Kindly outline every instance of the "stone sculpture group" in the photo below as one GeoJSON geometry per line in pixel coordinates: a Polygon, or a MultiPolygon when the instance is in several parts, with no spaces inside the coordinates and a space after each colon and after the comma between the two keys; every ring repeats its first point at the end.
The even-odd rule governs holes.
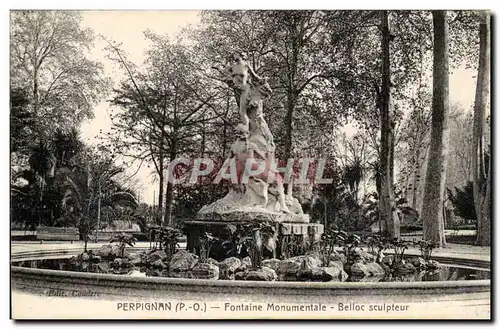
{"type": "Polygon", "coordinates": [[[234,53],[228,64],[222,71],[223,79],[234,91],[241,123],[236,127],[237,135],[237,140],[233,143],[229,157],[235,159],[238,175],[238,183],[231,187],[229,193],[223,198],[202,208],[198,214],[198,219],[206,220],[211,216],[224,221],[233,221],[238,219],[247,218],[251,221],[294,222],[309,222],[309,217],[303,213],[302,208],[297,199],[293,198],[291,185],[285,193],[282,177],[271,164],[275,159],[275,146],[273,137],[264,116],[263,109],[264,101],[271,95],[272,91],[267,79],[256,74],[252,67],[248,62],[244,53],[234,53]],[[248,180],[241,180],[245,171],[249,169],[246,165],[249,158],[257,165],[264,165],[265,170],[257,175],[247,176],[248,180]]]}

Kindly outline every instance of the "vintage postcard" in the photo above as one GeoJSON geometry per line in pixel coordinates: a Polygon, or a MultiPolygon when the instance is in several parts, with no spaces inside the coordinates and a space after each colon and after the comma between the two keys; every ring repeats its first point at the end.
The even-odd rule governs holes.
{"type": "Polygon", "coordinates": [[[491,320],[491,173],[491,13],[483,10],[329,10],[10,10],[10,242],[11,319],[37,319],[456,319],[491,320]]]}

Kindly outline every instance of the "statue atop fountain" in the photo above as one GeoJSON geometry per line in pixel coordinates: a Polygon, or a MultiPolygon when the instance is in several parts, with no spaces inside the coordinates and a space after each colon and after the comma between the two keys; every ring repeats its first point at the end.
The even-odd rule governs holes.
{"type": "Polygon", "coordinates": [[[266,78],[257,75],[247,61],[244,53],[235,53],[225,68],[217,70],[223,74],[222,79],[233,89],[241,122],[236,126],[236,139],[231,148],[230,153],[219,173],[224,172],[225,167],[231,171],[231,164],[235,167],[237,181],[233,181],[226,196],[200,209],[194,220],[185,222],[188,250],[195,251],[197,242],[205,231],[219,237],[224,236],[224,229],[229,225],[259,225],[272,226],[276,235],[267,242],[272,245],[269,241],[278,241],[277,253],[281,255],[285,245],[290,243],[291,239],[299,239],[296,241],[309,241],[314,238],[318,242],[324,225],[309,223],[309,215],[305,214],[299,201],[292,196],[291,181],[285,194],[284,179],[278,171],[275,156],[275,145],[273,136],[264,117],[264,102],[273,93],[266,78]]]}
{"type": "Polygon", "coordinates": [[[237,140],[232,144],[229,160],[234,157],[238,174],[238,183],[233,185],[225,197],[209,205],[205,206],[199,211],[197,219],[213,218],[214,220],[231,221],[243,219],[253,221],[309,223],[309,216],[304,214],[300,203],[290,193],[285,194],[282,177],[272,164],[275,159],[275,147],[274,140],[263,114],[263,102],[271,96],[272,91],[266,78],[257,75],[247,61],[244,53],[237,53],[232,56],[231,62],[223,71],[224,79],[233,90],[235,95],[241,122],[236,126],[237,140]],[[264,172],[253,175],[248,171],[259,166],[264,166],[264,172]],[[249,165],[249,161],[253,161],[253,166],[249,165]]]}

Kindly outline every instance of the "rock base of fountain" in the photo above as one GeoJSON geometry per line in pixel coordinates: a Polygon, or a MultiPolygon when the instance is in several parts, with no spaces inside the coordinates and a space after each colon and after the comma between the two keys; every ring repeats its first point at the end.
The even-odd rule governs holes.
{"type": "Polygon", "coordinates": [[[195,220],[184,222],[185,231],[187,236],[187,250],[198,253],[198,244],[202,236],[208,233],[222,241],[230,240],[227,229],[229,225],[238,226],[274,226],[275,235],[272,242],[267,243],[275,247],[270,247],[273,251],[275,257],[289,257],[296,256],[295,252],[291,252],[285,245],[291,245],[294,241],[305,245],[314,241],[318,243],[324,230],[323,224],[310,223],[309,215],[303,213],[302,208],[298,200],[290,195],[286,195],[285,199],[289,212],[283,212],[275,195],[270,194],[266,206],[261,198],[257,195],[249,193],[240,193],[232,188],[226,196],[202,208],[198,213],[195,220]]]}
{"type": "Polygon", "coordinates": [[[240,193],[231,189],[226,196],[210,204],[203,207],[198,213],[196,217],[196,221],[219,222],[261,223],[309,223],[309,215],[303,213],[302,208],[297,199],[287,195],[285,199],[290,211],[289,213],[281,211],[279,203],[277,199],[274,195],[269,195],[269,199],[266,206],[264,206],[264,200],[257,195],[249,193],[240,193]]]}
{"type": "Polygon", "coordinates": [[[287,248],[294,240],[304,244],[320,241],[324,228],[322,224],[309,223],[309,216],[305,215],[276,213],[265,211],[255,211],[238,209],[238,210],[221,213],[208,213],[198,214],[197,220],[183,222],[187,238],[187,249],[192,252],[198,253],[198,244],[202,236],[207,233],[223,241],[228,239],[227,227],[232,224],[235,228],[239,225],[254,225],[258,223],[274,227],[276,233],[274,245],[274,257],[281,258],[296,256],[295,253],[287,248]]]}
{"type": "Polygon", "coordinates": [[[234,223],[264,223],[268,224],[283,223],[295,223],[300,224],[309,223],[309,216],[305,214],[290,214],[266,211],[258,208],[249,208],[245,209],[237,209],[224,212],[211,212],[201,213],[197,215],[196,220],[201,222],[234,223]]]}

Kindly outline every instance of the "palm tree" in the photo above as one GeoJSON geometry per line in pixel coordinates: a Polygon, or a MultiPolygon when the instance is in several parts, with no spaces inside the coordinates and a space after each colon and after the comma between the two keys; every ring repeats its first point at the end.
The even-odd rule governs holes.
{"type": "Polygon", "coordinates": [[[363,169],[361,163],[361,159],[357,158],[350,164],[345,166],[343,173],[343,180],[347,185],[349,187],[350,191],[354,193],[355,200],[357,201],[358,197],[359,185],[364,176],[363,169]]]}
{"type": "MultiPolygon", "coordinates": [[[[32,229],[41,224],[50,209],[45,203],[44,196],[46,194],[47,186],[51,181],[55,173],[55,167],[56,161],[53,155],[50,143],[45,141],[41,141],[31,148],[28,161],[30,168],[12,174],[11,191],[13,205],[16,204],[24,208],[29,207],[29,217],[22,220],[32,229]],[[28,184],[21,184],[18,179],[24,179],[28,184]]],[[[28,214],[24,211],[22,211],[24,216],[28,214]]]]}
{"type": "Polygon", "coordinates": [[[73,161],[78,154],[81,154],[84,148],[84,144],[81,139],[79,130],[74,127],[67,131],[59,129],[55,132],[51,142],[54,156],[56,159],[58,167],[66,167],[71,168],[75,166],[75,162],[73,161]]]}
{"type": "MultiPolygon", "coordinates": [[[[372,225],[380,219],[380,213],[379,196],[377,192],[373,192],[373,193],[366,195],[363,204],[363,212],[366,219],[369,225],[372,225]]],[[[401,218],[404,215],[415,217],[419,216],[418,212],[413,208],[411,207],[401,191],[396,190],[394,194],[395,200],[395,210],[394,208],[395,215],[401,218]]],[[[380,232],[382,228],[380,224],[379,225],[380,232]]]]}
{"type": "Polygon", "coordinates": [[[124,169],[115,167],[110,159],[86,164],[86,168],[79,168],[74,171],[67,170],[63,186],[65,192],[62,203],[64,209],[78,216],[78,225],[82,236],[85,242],[85,251],[87,248],[87,244],[91,231],[96,228],[99,230],[102,207],[108,213],[117,207],[127,207],[136,208],[138,204],[135,195],[132,191],[122,188],[114,178],[124,170],[124,169]]]}
{"type": "Polygon", "coordinates": [[[31,154],[29,158],[29,164],[32,171],[39,175],[44,179],[47,177],[53,177],[55,173],[55,169],[56,161],[50,141],[41,141],[31,149],[31,154]]]}
{"type": "MultiPolygon", "coordinates": [[[[30,215],[22,221],[33,229],[38,225],[42,224],[47,224],[50,226],[63,224],[57,220],[60,219],[60,208],[62,196],[60,192],[60,182],[61,170],[64,177],[66,169],[74,167],[76,157],[83,149],[84,145],[80,138],[78,129],[73,128],[68,131],[57,130],[52,138],[45,140],[41,140],[36,144],[30,148],[30,155],[28,161],[30,168],[19,172],[13,172],[11,190],[14,205],[30,208],[30,215]],[[23,185],[19,180],[21,178],[27,181],[27,185],[23,185]]],[[[28,215],[22,211],[24,216],[28,215]]]]}

